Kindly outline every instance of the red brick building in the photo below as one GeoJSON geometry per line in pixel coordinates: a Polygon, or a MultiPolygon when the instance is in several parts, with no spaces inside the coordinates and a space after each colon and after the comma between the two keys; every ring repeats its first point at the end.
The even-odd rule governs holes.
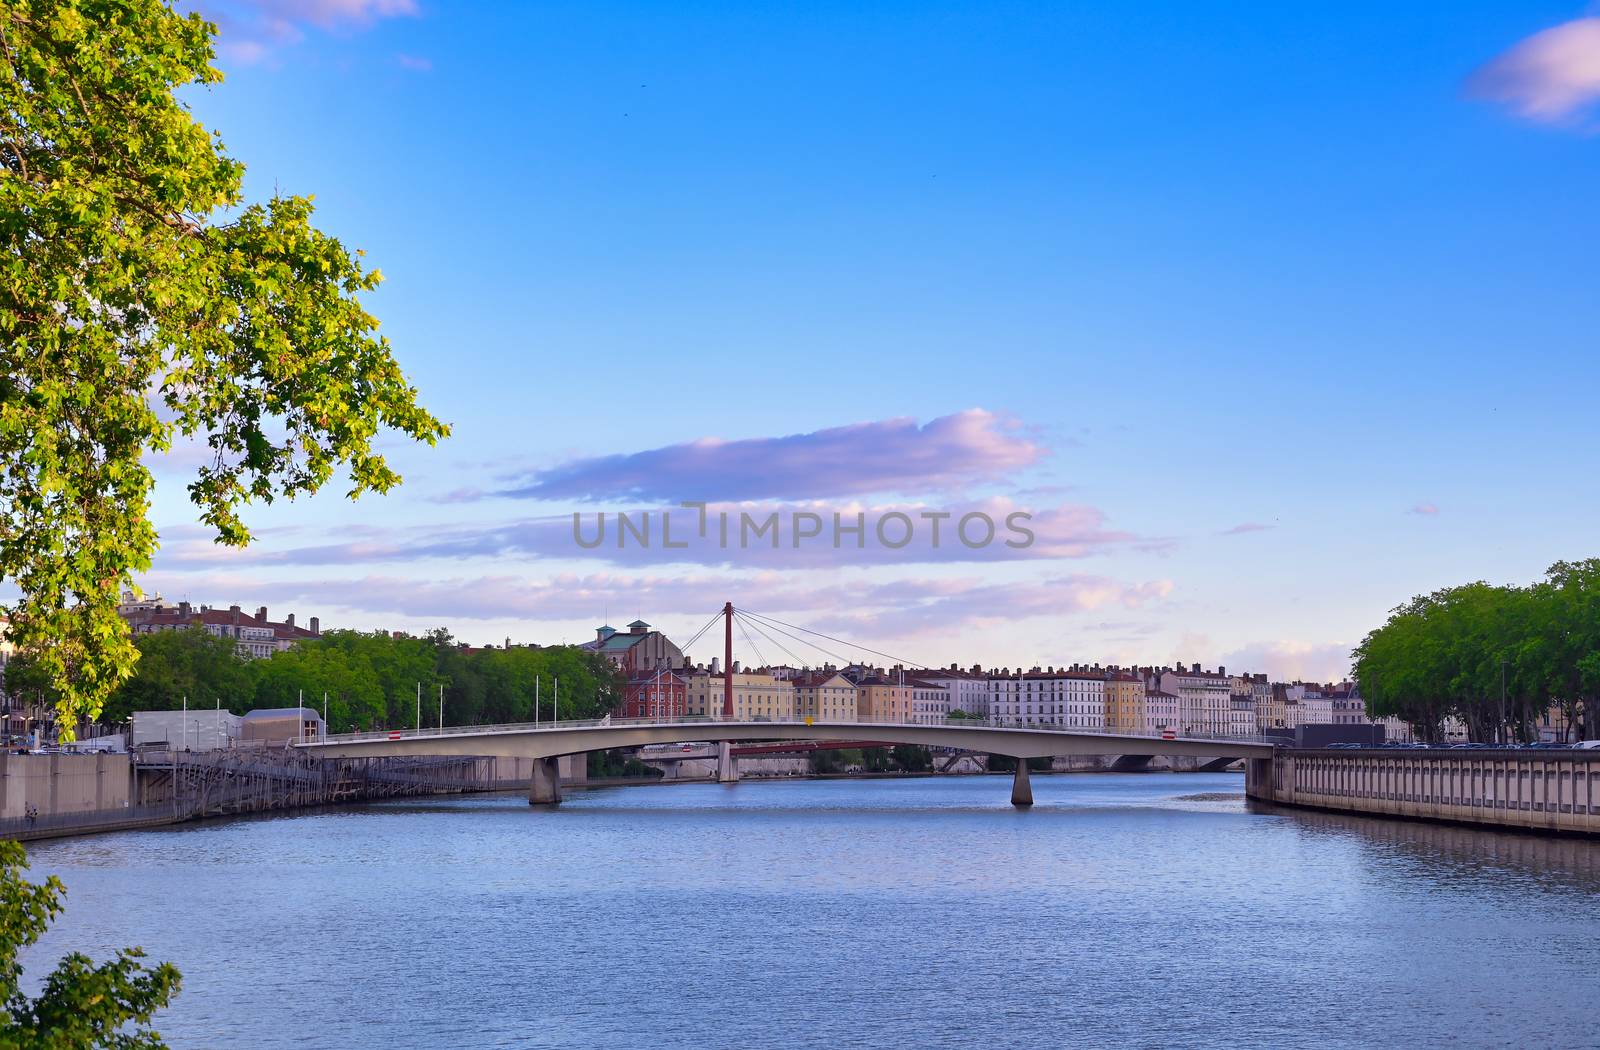
{"type": "Polygon", "coordinates": [[[658,671],[636,674],[627,681],[622,703],[615,715],[620,718],[655,719],[683,717],[687,712],[686,680],[674,671],[663,669],[658,671]]]}

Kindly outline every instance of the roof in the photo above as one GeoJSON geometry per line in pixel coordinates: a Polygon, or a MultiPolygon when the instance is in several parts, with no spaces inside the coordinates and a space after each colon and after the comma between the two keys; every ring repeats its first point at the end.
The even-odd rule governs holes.
{"type": "Polygon", "coordinates": [[[271,709],[257,709],[249,712],[242,718],[247,722],[255,722],[294,718],[305,721],[314,720],[320,721],[322,716],[320,712],[312,708],[306,707],[288,707],[271,709]]]}
{"type": "Polygon", "coordinates": [[[640,627],[641,628],[649,628],[650,626],[648,623],[641,620],[636,620],[627,625],[630,628],[640,627]]]}
{"type": "Polygon", "coordinates": [[[853,687],[853,683],[839,671],[806,671],[794,676],[791,680],[796,688],[812,688],[827,684],[836,679],[842,679],[844,685],[853,687]]]}
{"type": "Polygon", "coordinates": [[[309,639],[321,636],[307,629],[281,622],[257,620],[253,615],[218,609],[192,610],[186,615],[175,607],[161,610],[136,610],[126,618],[132,627],[148,626],[178,628],[194,625],[270,628],[277,639],[309,639]]]}
{"type": "Polygon", "coordinates": [[[684,676],[675,671],[667,669],[662,669],[654,671],[638,671],[628,679],[627,685],[632,686],[638,685],[642,686],[669,679],[673,682],[682,683],[686,680],[684,676]]]}

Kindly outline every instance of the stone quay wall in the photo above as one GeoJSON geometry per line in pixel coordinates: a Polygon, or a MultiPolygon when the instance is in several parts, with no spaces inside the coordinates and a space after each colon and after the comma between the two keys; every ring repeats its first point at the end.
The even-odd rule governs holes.
{"type": "Polygon", "coordinates": [[[1258,801],[1374,815],[1436,820],[1552,832],[1600,834],[1600,752],[1567,750],[1431,749],[1279,749],[1271,759],[1252,759],[1247,764],[1246,795],[1258,801]]]}

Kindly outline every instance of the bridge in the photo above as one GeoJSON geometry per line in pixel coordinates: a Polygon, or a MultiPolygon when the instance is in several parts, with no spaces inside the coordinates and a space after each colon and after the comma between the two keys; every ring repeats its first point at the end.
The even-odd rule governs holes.
{"type": "Polygon", "coordinates": [[[530,804],[559,803],[558,757],[655,744],[714,742],[718,745],[719,780],[735,780],[733,743],[808,740],[939,747],[1006,756],[1018,760],[1013,780],[1012,804],[1026,807],[1034,802],[1026,759],[1070,755],[1176,755],[1215,758],[1271,758],[1272,740],[1257,736],[1186,736],[1033,724],[998,723],[975,719],[948,719],[933,724],[901,722],[735,721],[691,717],[662,719],[597,720],[343,734],[298,744],[302,750],[325,757],[353,758],[386,755],[532,758],[534,771],[529,797],[530,804]]]}

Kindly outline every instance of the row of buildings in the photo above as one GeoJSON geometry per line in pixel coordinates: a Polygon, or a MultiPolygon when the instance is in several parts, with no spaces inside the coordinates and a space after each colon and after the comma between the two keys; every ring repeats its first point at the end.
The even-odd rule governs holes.
{"type": "MultiPolygon", "coordinates": [[[[1265,674],[1230,674],[1225,666],[1209,671],[1198,665],[1124,667],[1091,665],[1020,669],[875,667],[863,665],[803,669],[783,665],[744,669],[735,663],[732,677],[734,720],[903,721],[937,724],[961,715],[1019,725],[1193,736],[1235,736],[1292,730],[1305,725],[1384,725],[1387,739],[1410,740],[1412,730],[1398,719],[1370,720],[1355,685],[1270,682],[1265,674]]],[[[719,717],[723,714],[724,678],[716,660],[708,666],[692,666],[674,644],[641,620],[621,632],[605,625],[587,646],[609,657],[627,680],[619,718],[719,717]]]]}
{"type": "Polygon", "coordinates": [[[125,591],[117,609],[134,636],[197,627],[214,636],[232,639],[240,655],[247,659],[260,659],[290,648],[301,641],[321,637],[319,618],[312,616],[304,627],[297,626],[295,614],[291,613],[282,621],[270,620],[266,606],[258,607],[254,614],[246,613],[237,604],[224,609],[205,605],[193,606],[187,600],[169,604],[160,594],[144,598],[125,591]]]}

